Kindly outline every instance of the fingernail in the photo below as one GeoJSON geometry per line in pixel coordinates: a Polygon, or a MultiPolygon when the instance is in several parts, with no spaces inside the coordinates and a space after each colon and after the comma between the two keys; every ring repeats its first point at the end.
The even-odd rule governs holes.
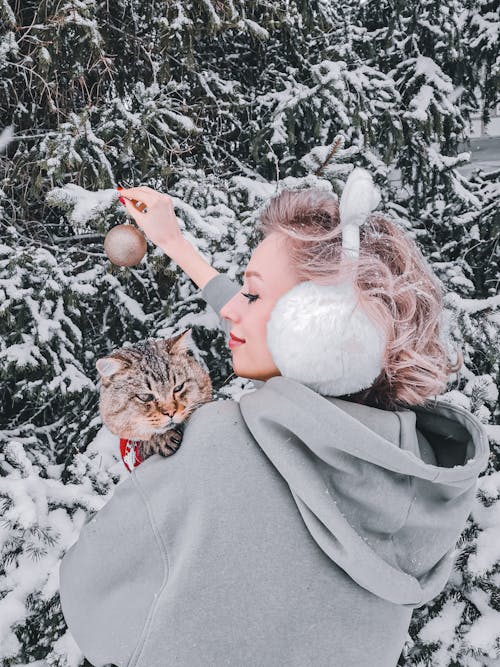
{"type": "Polygon", "coordinates": [[[121,203],[125,205],[125,199],[122,197],[120,197],[118,198],[121,203]]]}
{"type": "Polygon", "coordinates": [[[123,190],[123,187],[121,186],[117,186],[117,188],[115,189],[119,190],[123,190]]]}

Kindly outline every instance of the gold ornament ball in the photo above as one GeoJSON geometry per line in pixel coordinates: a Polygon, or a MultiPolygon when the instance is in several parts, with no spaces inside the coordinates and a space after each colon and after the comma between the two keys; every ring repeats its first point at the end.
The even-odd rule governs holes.
{"type": "Polygon", "coordinates": [[[139,263],[146,253],[147,247],[146,239],[142,232],[137,228],[129,224],[121,224],[112,228],[107,234],[104,241],[104,249],[107,256],[112,263],[118,266],[133,266],[139,263]]]}

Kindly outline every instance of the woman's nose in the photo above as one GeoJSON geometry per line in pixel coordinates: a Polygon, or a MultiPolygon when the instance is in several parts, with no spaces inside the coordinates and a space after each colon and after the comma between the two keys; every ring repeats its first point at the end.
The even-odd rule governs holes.
{"type": "Polygon", "coordinates": [[[221,308],[220,313],[220,317],[232,321],[237,321],[238,318],[236,304],[235,300],[238,295],[235,295],[221,308]]]}

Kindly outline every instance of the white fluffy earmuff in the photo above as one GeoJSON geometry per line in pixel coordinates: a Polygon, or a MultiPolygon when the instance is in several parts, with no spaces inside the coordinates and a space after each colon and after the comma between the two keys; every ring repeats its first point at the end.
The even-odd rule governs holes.
{"type": "MultiPolygon", "coordinates": [[[[371,319],[358,303],[354,285],[350,282],[333,285],[320,285],[311,281],[305,281],[296,285],[278,299],[267,323],[267,343],[274,362],[282,375],[302,383],[323,395],[338,396],[350,394],[371,386],[382,370],[386,341],[385,335],[378,324],[371,319]]],[[[359,228],[379,202],[380,196],[369,173],[364,169],[356,168],[349,175],[339,205],[343,253],[352,257],[359,257],[359,228]]]]}

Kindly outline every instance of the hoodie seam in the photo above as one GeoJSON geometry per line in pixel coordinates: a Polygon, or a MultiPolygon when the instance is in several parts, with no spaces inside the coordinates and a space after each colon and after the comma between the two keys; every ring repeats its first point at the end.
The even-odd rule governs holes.
{"type": "MultiPolygon", "coordinates": [[[[410,474],[406,474],[408,484],[409,504],[405,517],[401,525],[393,535],[401,530],[406,524],[413,505],[416,499],[416,494],[414,488],[414,476],[410,474]]],[[[404,427],[403,422],[400,415],[396,413],[399,423],[400,428],[399,433],[400,439],[404,432],[404,427]]],[[[417,442],[417,452],[415,452],[415,456],[419,452],[418,440],[417,442]]]]}
{"type": "Polygon", "coordinates": [[[155,596],[154,596],[144,623],[142,631],[135,648],[127,664],[127,667],[132,667],[136,666],[143,652],[145,642],[149,634],[151,627],[162,593],[167,585],[170,569],[168,554],[167,548],[153,519],[151,507],[140,484],[135,469],[131,475],[132,480],[145,506],[150,526],[159,550],[163,566],[163,580],[155,596]]]}
{"type": "MultiPolygon", "coordinates": [[[[401,563],[402,556],[400,552],[400,544],[395,540],[395,536],[407,525],[411,510],[416,500],[415,485],[415,479],[413,475],[409,474],[404,474],[407,479],[408,505],[403,521],[402,521],[397,529],[390,536],[390,540],[393,546],[395,559],[400,571],[404,573],[410,578],[414,579],[414,577],[405,571],[405,565],[401,563]]],[[[399,439],[401,443],[401,438],[404,434],[405,426],[400,415],[396,413],[399,423],[399,439]]],[[[417,440],[417,452],[413,452],[416,456],[419,449],[417,440]]]]}
{"type": "Polygon", "coordinates": [[[400,527],[397,532],[405,527],[408,521],[411,510],[414,504],[417,497],[414,487],[414,477],[409,475],[408,474],[409,488],[409,497],[410,499],[408,509],[404,521],[400,527]]]}

